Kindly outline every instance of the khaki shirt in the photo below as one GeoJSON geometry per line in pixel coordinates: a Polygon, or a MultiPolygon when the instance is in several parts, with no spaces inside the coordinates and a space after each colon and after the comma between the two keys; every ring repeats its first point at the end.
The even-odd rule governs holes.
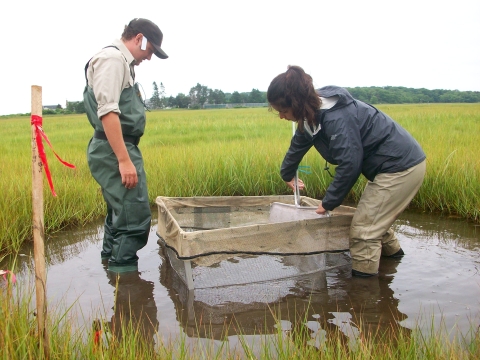
{"type": "Polygon", "coordinates": [[[134,68],[135,60],[133,56],[121,40],[113,40],[112,45],[116,46],[119,50],[113,47],[104,48],[91,59],[87,71],[87,78],[88,84],[93,90],[98,105],[97,114],[99,119],[110,112],[121,113],[118,105],[121,93],[125,88],[134,86],[134,68]]]}

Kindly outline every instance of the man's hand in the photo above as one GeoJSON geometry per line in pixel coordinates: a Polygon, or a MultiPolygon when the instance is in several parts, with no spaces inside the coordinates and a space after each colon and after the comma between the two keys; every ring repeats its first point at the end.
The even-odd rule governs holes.
{"type": "Polygon", "coordinates": [[[110,112],[101,118],[105,133],[107,137],[108,141],[118,160],[122,183],[127,189],[132,189],[137,185],[138,181],[137,171],[129,156],[123,137],[121,126],[118,114],[114,112],[110,112]]]}
{"type": "Polygon", "coordinates": [[[138,178],[135,166],[134,165],[130,159],[127,160],[129,161],[119,162],[119,169],[121,176],[122,180],[122,184],[128,189],[136,188],[135,187],[138,182],[138,178]]]}

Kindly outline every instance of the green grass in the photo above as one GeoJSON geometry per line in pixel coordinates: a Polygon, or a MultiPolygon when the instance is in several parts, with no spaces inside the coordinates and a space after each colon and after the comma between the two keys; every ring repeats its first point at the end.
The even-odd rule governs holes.
{"type": "MultiPolygon", "coordinates": [[[[149,196],[153,207],[156,196],[210,196],[290,194],[289,190],[279,176],[279,168],[291,137],[291,124],[278,118],[264,108],[256,109],[228,109],[161,111],[148,112],[146,133],[140,144],[148,177],[149,196]]],[[[480,104],[458,104],[410,105],[384,105],[378,106],[413,134],[427,154],[427,175],[424,183],[411,205],[411,209],[455,215],[478,222],[480,218],[480,169],[478,137],[480,130],[480,104]]],[[[104,215],[105,207],[99,188],[91,176],[86,161],[86,146],[93,132],[85,115],[44,116],[43,128],[61,159],[76,165],[74,170],[64,167],[45,144],[49,164],[57,196],[53,198],[45,179],[44,194],[45,231],[47,235],[67,226],[81,225],[104,215]]],[[[0,253],[17,252],[23,243],[32,238],[31,171],[31,132],[30,119],[25,116],[0,120],[2,164],[0,187],[3,195],[0,199],[0,253]]],[[[331,179],[323,169],[325,162],[313,148],[303,160],[302,165],[309,165],[313,174],[301,176],[308,187],[304,194],[310,197],[321,198],[331,179]]],[[[362,176],[349,194],[348,201],[358,201],[366,181],[362,176]]]]}
{"type": "Polygon", "coordinates": [[[181,328],[176,338],[166,339],[159,333],[153,332],[154,343],[151,337],[143,336],[140,327],[132,321],[122,321],[121,316],[116,324],[117,331],[103,333],[100,342],[95,343],[93,326],[80,326],[72,322],[70,309],[64,310],[50,306],[47,318],[47,340],[43,345],[38,337],[36,317],[31,307],[33,292],[26,287],[2,288],[0,292],[0,359],[10,360],[21,359],[45,359],[45,348],[50,359],[185,359],[302,359],[433,359],[478,359],[480,355],[480,332],[472,324],[471,333],[455,336],[448,329],[432,330],[416,328],[412,330],[406,329],[395,323],[383,330],[362,326],[361,320],[351,325],[358,330],[355,335],[347,337],[340,327],[330,327],[325,323],[320,323],[319,328],[323,331],[311,331],[307,325],[308,308],[302,313],[298,308],[289,328],[282,328],[280,320],[282,315],[273,308],[267,316],[272,316],[276,324],[273,332],[259,331],[253,335],[244,334],[233,318],[231,323],[225,324],[224,338],[215,340],[207,335],[209,324],[199,321],[197,326],[206,334],[204,338],[188,338],[181,328]],[[237,348],[231,347],[230,342],[235,336],[238,340],[237,348]]]}

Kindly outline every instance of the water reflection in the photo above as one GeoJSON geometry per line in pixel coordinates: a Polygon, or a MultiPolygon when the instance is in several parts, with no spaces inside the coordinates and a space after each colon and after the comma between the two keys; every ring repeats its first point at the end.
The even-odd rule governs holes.
{"type": "MultiPolygon", "coordinates": [[[[45,246],[46,266],[50,267],[74,260],[78,255],[86,252],[93,246],[98,245],[98,239],[103,236],[103,230],[99,227],[102,222],[96,221],[83,228],[61,231],[54,234],[45,240],[45,246]]],[[[18,256],[7,256],[0,264],[2,267],[9,267],[15,263],[16,271],[20,274],[27,272],[34,272],[33,251],[33,243],[27,241],[20,250],[18,256]]]]}
{"type": "Polygon", "coordinates": [[[424,214],[413,212],[409,212],[401,216],[394,224],[396,231],[400,231],[404,235],[422,242],[428,242],[431,244],[440,244],[453,247],[460,246],[470,250],[480,250],[480,225],[454,217],[447,217],[428,214],[424,214]]]}
{"type": "Polygon", "coordinates": [[[154,282],[143,280],[139,271],[117,274],[107,270],[107,265],[104,263],[104,269],[109,283],[113,288],[115,292],[114,296],[115,300],[113,306],[113,314],[110,321],[105,324],[110,332],[115,335],[118,340],[122,337],[122,333],[126,328],[130,328],[142,338],[154,344],[154,335],[158,327],[157,313],[157,309],[154,297],[154,282]]]}
{"type": "MultiPolygon", "coordinates": [[[[47,294],[50,307],[63,301],[66,308],[72,306],[67,317],[72,324],[91,326],[93,320],[100,317],[117,331],[119,319],[129,316],[150,340],[157,333],[164,338],[171,339],[184,333],[191,339],[203,339],[217,343],[228,339],[231,347],[240,344],[235,334],[244,333],[243,339],[258,343],[258,333],[277,334],[276,319],[284,333],[298,331],[299,325],[306,325],[311,332],[310,345],[320,347],[325,338],[337,331],[343,333],[345,343],[355,346],[358,334],[380,330],[392,331],[392,324],[399,324],[407,333],[416,326],[425,329],[442,326],[466,335],[480,324],[480,256],[480,237],[478,226],[461,220],[411,213],[406,213],[394,224],[406,256],[400,260],[382,258],[378,277],[367,279],[351,278],[348,253],[331,255],[326,258],[327,270],[303,276],[251,284],[204,289],[188,290],[171,266],[163,248],[158,247],[154,224],[147,246],[139,252],[139,272],[117,280],[106,273],[100,259],[103,230],[102,222],[80,229],[62,232],[47,240],[47,294]],[[418,322],[423,315],[425,322],[418,322]]],[[[29,286],[33,279],[33,249],[27,245],[18,258],[5,260],[0,265],[1,270],[16,270],[17,286],[29,286]]],[[[298,264],[310,268],[311,263],[298,264]]]]}
{"type": "MultiPolygon", "coordinates": [[[[288,332],[296,330],[302,325],[311,330],[311,344],[319,348],[328,334],[342,332],[349,346],[354,347],[360,333],[392,332],[398,330],[398,326],[393,326],[408,317],[397,308],[399,302],[390,286],[400,260],[384,259],[379,271],[379,276],[366,279],[352,278],[348,254],[327,254],[326,263],[328,270],[293,278],[259,283],[189,290],[169,262],[165,261],[160,268],[160,283],[167,288],[172,289],[170,296],[175,306],[177,319],[188,336],[220,340],[239,333],[240,328],[243,335],[274,334],[279,323],[283,331],[288,332]]],[[[160,248],[160,256],[166,256],[165,249],[160,248]]]]}

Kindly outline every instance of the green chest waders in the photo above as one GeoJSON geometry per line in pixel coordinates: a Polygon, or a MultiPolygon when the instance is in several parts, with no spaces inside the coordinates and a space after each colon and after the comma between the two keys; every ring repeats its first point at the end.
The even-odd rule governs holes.
{"type": "Polygon", "coordinates": [[[85,106],[89,120],[95,130],[94,136],[88,144],[87,155],[88,164],[92,175],[101,187],[102,193],[107,206],[107,215],[105,220],[103,245],[101,255],[103,260],[108,259],[108,269],[117,272],[135,271],[138,267],[138,260],[137,251],[146,245],[150,231],[151,217],[146,180],[142,155],[137,145],[139,139],[143,134],[146,120],[144,106],[135,83],[134,87],[127,88],[122,91],[119,103],[121,114],[119,115],[126,147],[137,172],[138,180],[137,186],[132,189],[126,189],[122,183],[118,160],[104,134],[102,124],[97,115],[97,105],[93,91],[87,84],[85,88],[84,95],[85,106]]]}

